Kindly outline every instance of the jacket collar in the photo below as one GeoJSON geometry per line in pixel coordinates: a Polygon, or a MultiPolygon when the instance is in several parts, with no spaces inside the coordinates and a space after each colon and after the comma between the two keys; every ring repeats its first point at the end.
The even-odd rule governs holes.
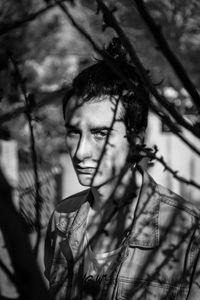
{"type": "MultiPolygon", "coordinates": [[[[132,247],[136,246],[144,248],[151,248],[159,246],[159,237],[160,239],[159,230],[159,211],[160,207],[159,202],[160,195],[159,194],[157,185],[151,176],[147,173],[141,170],[143,179],[142,186],[135,212],[135,214],[132,229],[129,238],[129,245],[132,247]]],[[[69,233],[69,237],[81,226],[85,227],[86,223],[87,215],[91,204],[93,200],[93,196],[91,190],[89,190],[85,198],[85,201],[77,212],[72,225],[69,233]]]]}
{"type": "Polygon", "coordinates": [[[93,198],[91,190],[88,190],[88,192],[85,197],[83,204],[81,205],[74,218],[72,226],[71,226],[69,234],[71,234],[75,231],[81,226],[83,225],[86,226],[86,222],[88,213],[91,205],[91,203],[93,200],[93,198]]]}

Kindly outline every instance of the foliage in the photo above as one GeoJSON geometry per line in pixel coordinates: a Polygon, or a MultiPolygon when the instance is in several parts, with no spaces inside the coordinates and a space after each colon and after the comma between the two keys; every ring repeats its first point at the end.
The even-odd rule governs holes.
{"type": "MultiPolygon", "coordinates": [[[[101,54],[113,68],[112,62],[102,50],[104,45],[116,34],[116,28],[126,32],[128,39],[124,38],[127,47],[130,38],[133,47],[129,47],[129,55],[134,63],[134,49],[147,69],[150,69],[153,82],[160,83],[159,87],[160,97],[156,97],[156,93],[152,93],[157,100],[163,100],[157,102],[153,100],[151,104],[152,108],[156,108],[159,115],[170,127],[173,132],[180,136],[180,128],[186,125],[196,136],[200,136],[198,119],[192,124],[181,118],[183,113],[189,112],[199,117],[197,107],[192,102],[181,83],[168,63],[161,53],[161,51],[138,11],[136,1],[126,0],[108,1],[108,10],[104,9],[100,0],[94,1],[90,0],[74,1],[74,6],[67,1],[67,9],[62,9],[61,0],[53,1],[29,0],[2,0],[0,4],[0,24],[4,31],[0,38],[1,45],[0,50],[0,84],[1,100],[0,117],[9,112],[13,113],[13,118],[3,124],[0,133],[5,135],[6,130],[10,130],[11,137],[19,141],[21,159],[28,161],[35,150],[38,154],[37,158],[39,163],[45,162],[56,163],[58,152],[64,150],[64,130],[61,111],[61,99],[56,96],[53,102],[36,110],[41,94],[56,91],[64,82],[67,86],[74,75],[82,68],[90,63],[101,54]],[[31,125],[34,133],[35,149],[30,149],[30,129],[31,125]],[[23,115],[14,116],[14,110],[25,107],[23,115]],[[170,86],[177,95],[171,99],[167,92],[170,86]],[[37,17],[23,22],[29,16],[36,13],[37,17]],[[37,15],[37,12],[47,7],[45,11],[37,15]],[[21,25],[14,28],[13,24],[18,24],[21,19],[21,25]],[[68,11],[71,15],[71,23],[69,19],[68,11]],[[110,18],[105,16],[105,11],[110,18]],[[118,22],[116,27],[115,18],[118,22]]],[[[199,27],[200,23],[199,16],[200,3],[196,0],[187,1],[183,0],[164,0],[158,1],[146,0],[145,4],[154,20],[158,29],[162,31],[172,49],[180,61],[184,62],[184,66],[198,89],[200,84],[199,65],[199,50],[200,38],[199,27]]],[[[37,181],[37,170],[35,170],[36,195],[38,191],[36,212],[37,218],[40,214],[40,204],[39,185],[37,181]]],[[[156,148],[154,152],[144,146],[144,155],[153,158],[157,152],[156,148]]],[[[176,178],[180,177],[165,163],[162,157],[157,158],[176,178]]],[[[184,182],[184,178],[178,178],[184,182]]],[[[122,33],[120,38],[124,37],[122,33]]]]}
{"type": "MultiPolygon", "coordinates": [[[[9,50],[15,58],[23,75],[28,90],[34,94],[37,91],[51,91],[60,87],[63,83],[68,84],[79,69],[91,63],[94,58],[98,56],[91,47],[80,35],[63,14],[56,5],[30,22],[27,22],[16,29],[9,31],[0,37],[2,46],[0,52],[0,71],[2,102],[1,114],[23,105],[23,100],[15,72],[7,58],[6,51],[9,50]]],[[[161,27],[165,36],[173,50],[180,60],[184,62],[186,69],[196,85],[199,86],[200,82],[198,61],[200,37],[199,30],[199,2],[194,0],[190,1],[170,0],[157,2],[149,0],[145,3],[157,25],[161,27]]],[[[115,15],[120,24],[127,34],[146,68],[151,70],[151,75],[154,82],[160,83],[160,89],[164,91],[169,86],[174,88],[178,93],[174,103],[183,111],[187,110],[192,107],[189,97],[182,96],[184,93],[180,83],[170,66],[160,52],[156,43],[141,17],[133,0],[117,1],[109,1],[110,8],[115,10],[115,15]]],[[[34,116],[38,150],[42,155],[41,160],[50,155],[55,158],[57,152],[64,150],[64,144],[62,122],[53,116],[61,117],[60,99],[55,99],[56,103],[48,107],[44,107],[34,116]]],[[[105,45],[114,34],[113,29],[108,28],[102,32],[102,14],[96,14],[97,6],[96,1],[85,0],[83,1],[76,1],[74,6],[69,6],[70,11],[80,25],[81,24],[100,45],[105,45]]],[[[1,4],[1,25],[3,26],[16,20],[22,19],[31,13],[37,12],[47,4],[55,3],[52,1],[44,2],[37,0],[25,1],[3,0],[1,4]]],[[[20,141],[20,149],[28,149],[28,133],[26,123],[26,119],[21,116],[16,120],[6,123],[12,137],[20,141]]],[[[197,110],[189,110],[194,114],[197,110]]]]}
{"type": "MultiPolygon", "coordinates": [[[[0,71],[2,98],[1,114],[14,110],[23,105],[24,101],[15,72],[12,65],[8,62],[7,51],[8,49],[15,58],[25,81],[27,89],[33,93],[36,91],[49,91],[57,89],[63,82],[69,82],[80,65],[86,63],[88,59],[88,46],[78,35],[76,31],[66,20],[59,10],[55,8],[33,21],[0,37],[2,46],[0,55],[1,73],[0,71]],[[78,49],[83,49],[80,54],[78,49]]],[[[34,121],[35,133],[38,143],[37,142],[38,151],[41,155],[43,160],[51,155],[52,160],[56,160],[55,154],[64,148],[63,129],[62,117],[60,111],[60,107],[61,99],[56,99],[56,102],[49,107],[42,108],[34,117],[34,121]]],[[[3,11],[1,20],[2,24],[6,24],[7,20],[12,21],[23,18],[25,14],[32,12],[40,8],[40,1],[32,0],[30,5],[25,5],[24,1],[17,2],[10,0],[1,3],[3,11]]],[[[17,120],[13,119],[5,125],[9,130],[12,138],[19,140],[20,151],[30,152],[28,145],[29,141],[29,135],[26,118],[20,116],[17,120]]]]}

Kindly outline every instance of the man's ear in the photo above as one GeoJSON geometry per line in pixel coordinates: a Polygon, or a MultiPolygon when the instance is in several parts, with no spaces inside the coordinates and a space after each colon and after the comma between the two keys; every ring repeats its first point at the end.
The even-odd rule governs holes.
{"type": "Polygon", "coordinates": [[[140,164],[141,160],[142,151],[142,147],[140,147],[144,144],[145,136],[145,130],[143,130],[139,132],[141,133],[136,134],[131,136],[132,137],[132,141],[131,142],[129,138],[130,148],[130,153],[129,160],[131,164],[136,163],[136,164],[140,164]]]}
{"type": "MultiPolygon", "coordinates": [[[[142,157],[138,162],[138,166],[140,166],[143,170],[147,170],[148,166],[149,158],[145,156],[145,152],[141,149],[140,151],[140,155],[144,155],[143,159],[142,157]]],[[[141,146],[145,143],[145,135],[146,137],[145,128],[144,130],[140,132],[141,133],[136,136],[136,138],[135,143],[136,141],[136,145],[141,146]]]]}
{"type": "Polygon", "coordinates": [[[142,130],[140,133],[135,136],[135,145],[142,145],[144,143],[145,137],[145,130],[142,130]]]}

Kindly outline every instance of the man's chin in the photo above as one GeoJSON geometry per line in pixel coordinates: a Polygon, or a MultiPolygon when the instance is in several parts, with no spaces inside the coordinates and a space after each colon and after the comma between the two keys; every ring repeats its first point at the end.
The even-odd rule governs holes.
{"type": "Polygon", "coordinates": [[[98,179],[96,178],[94,178],[90,176],[81,175],[81,177],[79,174],[78,179],[79,183],[83,186],[90,187],[96,187],[96,188],[100,186],[102,185],[99,182],[98,184],[98,179]]]}
{"type": "Polygon", "coordinates": [[[94,180],[93,179],[91,176],[85,176],[87,175],[82,176],[84,175],[78,175],[78,180],[79,182],[82,186],[91,187],[92,184],[94,180]]]}

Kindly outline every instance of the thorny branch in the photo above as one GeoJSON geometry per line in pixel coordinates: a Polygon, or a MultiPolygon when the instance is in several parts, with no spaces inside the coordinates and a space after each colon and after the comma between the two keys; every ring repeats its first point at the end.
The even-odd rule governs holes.
{"type": "Polygon", "coordinates": [[[102,0],[96,0],[99,6],[99,9],[102,11],[105,24],[109,27],[113,28],[116,32],[120,38],[124,46],[127,50],[133,62],[136,66],[138,70],[138,74],[143,83],[147,86],[152,94],[157,100],[171,115],[174,119],[178,121],[178,123],[184,127],[197,137],[200,138],[200,134],[199,129],[194,126],[188,122],[177,112],[176,108],[173,104],[168,102],[163,95],[160,95],[157,90],[151,82],[147,75],[146,71],[137,55],[135,50],[133,46],[119,24],[114,16],[112,11],[106,6],[102,0]]]}
{"type": "MultiPolygon", "coordinates": [[[[66,6],[60,3],[64,1],[60,1],[56,0],[56,5],[59,5],[65,13],[69,18],[73,24],[92,45],[96,51],[106,59],[111,67],[116,72],[127,82],[127,78],[125,78],[120,69],[119,71],[114,64],[114,63],[110,57],[103,51],[100,48],[93,40],[85,30],[80,26],[79,26],[70,14],[67,9],[66,6]]],[[[171,128],[172,132],[173,132],[177,135],[194,151],[199,154],[200,154],[200,153],[196,147],[189,142],[187,140],[184,136],[180,134],[179,130],[167,115],[164,114],[154,105],[153,109],[161,119],[163,119],[166,124],[171,128]]],[[[32,109],[37,109],[43,105],[49,103],[49,95],[46,99],[44,96],[44,99],[35,107],[32,109]]],[[[14,115],[15,113],[12,112],[5,115],[5,119],[2,115],[0,123],[2,123],[6,120],[13,118],[13,113],[14,115]]],[[[16,111],[16,115],[14,116],[18,115],[23,112],[26,111],[26,106],[18,109],[16,111]]],[[[53,93],[52,94],[52,100],[54,97],[54,93],[59,94],[65,93],[64,92],[64,90],[60,90],[53,93]]],[[[188,184],[191,184],[187,182],[182,180],[184,182],[188,184]]],[[[167,170],[170,170],[170,167],[168,167],[167,170]]],[[[38,183],[39,185],[39,181],[37,178],[38,183]]],[[[191,183],[193,185],[197,185],[192,183],[191,183]]],[[[172,175],[175,175],[176,171],[175,173],[172,175]]],[[[23,80],[20,81],[23,82],[23,80]]]]}
{"type": "MultiPolygon", "coordinates": [[[[104,58],[107,63],[112,69],[117,74],[124,80],[129,88],[133,88],[132,82],[123,73],[116,65],[115,61],[104,51],[99,47],[91,37],[83,28],[83,27],[78,24],[69,12],[65,4],[58,3],[58,4],[62,10],[67,16],[70,20],[74,26],[91,44],[97,53],[98,53],[104,58]]],[[[161,114],[161,108],[159,108],[151,101],[149,104],[150,106],[155,112],[170,128],[174,133],[178,136],[195,152],[199,155],[200,155],[200,153],[199,149],[190,143],[184,136],[179,133],[180,130],[176,124],[163,112],[161,114]]],[[[191,125],[188,126],[192,127],[191,125]]],[[[151,86],[153,86],[152,83],[151,86]]]]}
{"type": "Polygon", "coordinates": [[[136,153],[132,155],[135,157],[135,156],[138,157],[140,159],[144,158],[148,158],[152,161],[153,160],[155,160],[162,164],[164,168],[164,171],[167,171],[173,175],[173,177],[179,181],[184,183],[185,184],[193,186],[199,189],[200,189],[200,184],[199,184],[193,180],[192,179],[188,180],[185,178],[179,175],[178,176],[178,171],[173,170],[166,162],[163,157],[164,156],[157,156],[158,149],[156,145],[154,145],[154,150],[151,148],[144,148],[140,150],[146,154],[140,154],[136,153]]]}
{"type": "Polygon", "coordinates": [[[35,143],[34,132],[32,120],[31,111],[30,111],[32,103],[30,102],[30,98],[27,92],[25,84],[20,72],[18,65],[11,53],[8,53],[10,59],[15,69],[18,80],[23,97],[24,97],[26,109],[25,111],[28,122],[30,133],[30,138],[31,152],[33,167],[35,180],[36,200],[36,222],[37,234],[37,239],[34,251],[35,251],[36,256],[37,254],[40,240],[41,236],[40,227],[41,227],[40,222],[40,211],[41,205],[40,190],[40,186],[38,170],[37,155],[35,143]]]}
{"type": "MultiPolygon", "coordinates": [[[[105,140],[105,142],[100,156],[98,162],[98,164],[93,177],[91,182],[91,186],[92,186],[93,182],[95,178],[95,177],[99,171],[100,165],[102,161],[106,151],[107,145],[109,144],[109,140],[111,132],[111,131],[110,131],[107,136],[105,140]]],[[[120,97],[119,96],[116,100],[115,106],[113,110],[113,116],[112,121],[110,125],[111,130],[112,130],[112,129],[114,125],[115,120],[116,122],[116,116],[120,101],[120,97]]],[[[112,99],[109,100],[112,101],[112,99]]]]}
{"type": "MultiPolygon", "coordinates": [[[[26,104],[26,110],[27,118],[30,123],[29,126],[30,126],[31,138],[32,158],[34,166],[35,177],[36,191],[36,196],[38,192],[38,195],[36,198],[36,203],[40,204],[39,189],[39,182],[37,166],[37,156],[35,148],[35,142],[30,111],[29,112],[30,106],[30,100],[27,94],[25,86],[17,65],[14,59],[13,59],[11,55],[10,57],[17,72],[19,78],[19,82],[21,87],[22,93],[24,97],[26,104]]],[[[167,170],[172,173],[174,177],[183,182],[194,186],[200,188],[198,184],[193,181],[188,181],[182,177],[177,175],[177,171],[174,171],[168,166],[167,165],[162,157],[157,157],[156,155],[157,151],[156,150],[158,149],[155,149],[155,153],[149,153],[149,152],[143,157],[150,157],[151,159],[155,159],[162,163],[166,170],[167,170]]],[[[111,65],[113,69],[116,69],[112,60],[103,52],[83,29],[79,26],[79,29],[82,30],[84,36],[87,36],[87,38],[93,45],[95,49],[99,53],[109,61],[109,65],[111,65]]],[[[118,206],[114,211],[110,212],[109,216],[107,217],[101,225],[96,235],[101,232],[107,222],[115,215],[119,208],[118,206]]],[[[174,124],[171,120],[167,120],[167,116],[165,116],[166,118],[166,122],[169,126],[174,124]]],[[[177,127],[173,126],[173,130],[177,135],[177,127]]],[[[61,3],[65,1],[57,1],[56,5],[59,4],[62,8],[61,3]]],[[[77,25],[75,21],[73,21],[75,25],[74,25],[77,29],[77,25]]],[[[38,239],[37,243],[39,240],[39,231],[38,234],[38,239]]],[[[122,71],[118,70],[116,71],[119,73],[122,71]]],[[[38,207],[38,213],[39,215],[39,205],[38,207]]],[[[121,76],[124,77],[123,73],[121,76]]],[[[158,110],[156,106],[154,107],[158,110]]],[[[38,215],[38,220],[40,219],[38,215]]],[[[163,118],[161,115],[159,116],[163,118]]],[[[65,14],[67,11],[66,9],[65,14]]],[[[1,35],[1,30],[0,33],[1,35]]],[[[181,133],[180,136],[181,138],[181,133]]]]}
{"type": "MultiPolygon", "coordinates": [[[[63,5],[61,1],[56,0],[56,2],[61,8],[71,21],[72,23],[87,40],[91,43],[93,47],[100,55],[104,57],[104,58],[112,69],[128,83],[130,84],[132,83],[126,79],[123,75],[121,71],[117,69],[114,63],[110,57],[103,51],[100,48],[93,40],[87,32],[80,26],[77,23],[70,14],[65,5],[63,5]]],[[[163,113],[161,113],[161,109],[150,103],[151,107],[156,113],[172,130],[173,127],[173,132],[177,135],[195,152],[199,155],[200,155],[200,153],[198,149],[179,133],[179,129],[178,126],[175,130],[175,125],[168,116],[163,113]]],[[[0,123],[4,122],[5,119],[8,120],[8,119],[13,117],[13,113],[5,116],[5,118],[2,115],[0,123]]],[[[17,112],[17,109],[16,111],[17,116],[23,109],[24,108],[19,108],[17,112]]],[[[187,124],[191,127],[194,128],[188,122],[187,124]]],[[[174,111],[174,107],[171,107],[171,110],[174,111]]],[[[179,117],[181,117],[179,113],[179,117]]],[[[170,105],[172,104],[167,103],[170,105]]],[[[161,98],[164,99],[164,97],[161,98]]]]}
{"type": "MultiPolygon", "coordinates": [[[[119,201],[115,199],[115,189],[114,189],[107,202],[108,204],[111,199],[115,205],[114,206],[112,210],[108,209],[106,209],[106,203],[105,205],[104,214],[102,218],[102,221],[96,232],[89,240],[87,245],[83,247],[76,258],[76,262],[79,261],[84,254],[86,250],[92,243],[102,232],[106,232],[105,228],[107,224],[109,224],[117,214],[120,210],[121,209],[128,204],[126,197],[122,197],[122,201],[120,203],[119,201]]],[[[139,161],[143,158],[147,157],[151,159],[155,159],[159,161],[165,168],[167,170],[172,173],[175,178],[181,181],[186,184],[190,184],[200,189],[200,185],[199,185],[195,182],[192,180],[189,181],[178,175],[177,176],[177,171],[174,171],[169,167],[167,165],[163,158],[164,157],[159,157],[155,154],[159,151],[155,145],[154,150],[150,148],[146,148],[146,147],[147,146],[143,145],[142,146],[136,147],[135,152],[132,157],[130,155],[130,161],[135,159],[139,161]],[[140,153],[141,151],[146,152],[146,154],[142,154],[140,153]]],[[[138,217],[136,213],[138,210],[139,201],[136,202],[136,207],[134,211],[133,223],[129,229],[131,231],[138,217]]],[[[116,183],[116,187],[120,184],[123,177],[126,172],[126,168],[124,168],[120,174],[120,175],[117,182],[116,183]]],[[[171,218],[171,219],[173,223],[174,218],[171,218]]],[[[147,203],[145,203],[146,207],[147,203]]],[[[145,207],[143,207],[144,211],[145,207]]]]}
{"type": "MultiPolygon", "coordinates": [[[[130,87],[131,87],[131,82],[129,82],[123,73],[117,67],[111,57],[110,57],[103,51],[100,48],[91,37],[75,20],[69,12],[67,8],[64,4],[59,5],[63,11],[68,17],[77,30],[91,43],[93,47],[100,55],[104,57],[104,58],[108,64],[116,73],[120,75],[121,78],[127,82],[130,87]]],[[[114,217],[121,207],[121,206],[116,207],[111,211],[108,210],[108,214],[109,215],[102,217],[102,221],[97,231],[94,235],[89,241],[89,245],[91,245],[92,241],[104,230],[106,224],[114,217]]],[[[165,123],[169,124],[169,127],[173,127],[173,132],[175,133],[187,142],[185,138],[181,136],[177,127],[171,120],[168,116],[163,114],[161,116],[161,112],[159,108],[155,106],[156,113],[163,119],[165,120],[165,123]]],[[[84,248],[79,254],[77,258],[77,262],[83,255],[86,249],[84,248]]],[[[177,179],[181,177],[177,175],[176,171],[174,171],[170,168],[168,167],[169,170],[173,171],[176,176],[177,179]]],[[[194,147],[194,151],[195,151],[199,154],[200,154],[198,149],[194,147]]],[[[110,197],[111,199],[115,199],[114,194],[113,193],[110,197]]],[[[118,183],[120,183],[122,176],[120,176],[118,183]]],[[[191,183],[196,185],[192,180],[191,183]]],[[[184,182],[188,183],[187,182],[186,179],[184,182]]],[[[190,184],[189,181],[188,184],[190,184]]],[[[124,205],[124,203],[121,204],[124,205]]]]}
{"type": "Polygon", "coordinates": [[[169,127],[173,133],[179,137],[185,144],[197,154],[200,155],[200,151],[195,145],[188,141],[186,137],[184,137],[184,135],[180,133],[180,130],[177,130],[177,126],[171,121],[167,115],[163,115],[157,107],[155,106],[153,109],[159,117],[163,120],[165,124],[169,125],[169,127]]]}
{"type": "MultiPolygon", "coordinates": [[[[116,199],[116,194],[115,196],[116,189],[121,182],[123,177],[127,171],[127,167],[125,166],[121,171],[117,181],[115,185],[116,188],[114,188],[109,198],[102,208],[104,212],[101,222],[99,225],[97,230],[89,240],[87,245],[84,246],[78,254],[77,259],[76,257],[76,262],[80,260],[83,256],[86,250],[92,243],[104,230],[105,233],[105,229],[106,225],[110,223],[120,210],[121,209],[128,204],[128,199],[127,201],[126,197],[121,197],[120,200],[116,199]],[[108,206],[111,199],[114,205],[112,209],[107,209],[107,204],[108,206]]],[[[138,204],[137,200],[136,208],[134,212],[134,214],[136,213],[138,204]]],[[[129,183],[133,189],[133,182],[129,183]]],[[[136,221],[136,217],[134,216],[133,220],[136,221]]]]}
{"type": "Polygon", "coordinates": [[[159,50],[161,50],[163,54],[167,59],[176,73],[176,74],[190,95],[193,102],[197,108],[200,113],[200,97],[198,93],[196,88],[190,79],[184,67],[174,53],[170,48],[170,47],[162,32],[162,29],[160,25],[157,25],[145,6],[144,1],[142,0],[134,0],[137,6],[138,10],[143,18],[159,46],[159,50]]]}

